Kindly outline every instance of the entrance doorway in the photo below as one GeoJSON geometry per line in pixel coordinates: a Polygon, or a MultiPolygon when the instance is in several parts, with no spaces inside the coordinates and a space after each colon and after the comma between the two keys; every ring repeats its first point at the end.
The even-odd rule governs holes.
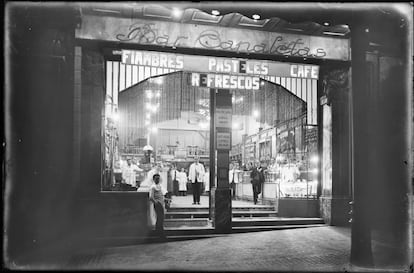
{"type": "MultiPolygon", "coordinates": [[[[110,143],[115,143],[115,148],[111,150],[111,146],[106,145],[106,159],[113,162],[113,167],[106,172],[109,176],[113,171],[113,177],[110,181],[109,189],[135,190],[141,186],[150,182],[150,174],[157,172],[161,174],[161,184],[173,197],[193,195],[195,187],[190,180],[190,165],[198,158],[200,163],[203,167],[203,175],[199,176],[199,191],[201,195],[208,195],[209,187],[208,179],[209,159],[209,121],[210,117],[209,108],[209,88],[193,87],[186,80],[187,74],[179,71],[167,74],[149,78],[134,85],[124,90],[118,94],[118,101],[114,111],[117,115],[116,135],[110,143]],[[128,160],[134,165],[135,180],[125,181],[125,165],[128,160]]],[[[106,136],[111,135],[109,130],[106,136]]]]}
{"type": "MultiPolygon", "coordinates": [[[[160,173],[163,187],[175,198],[193,196],[194,188],[188,177],[190,164],[198,157],[205,170],[200,190],[201,195],[209,196],[210,186],[209,182],[210,156],[214,151],[210,151],[210,93],[216,89],[192,85],[192,72],[174,72],[149,78],[127,88],[116,94],[107,94],[104,137],[105,173],[102,185],[103,190],[134,190],[147,183],[152,169],[160,173]],[[132,171],[124,166],[129,164],[133,165],[132,171]]],[[[271,205],[278,211],[279,199],[316,199],[317,179],[317,126],[308,125],[307,103],[282,86],[261,78],[259,90],[231,89],[232,99],[232,131],[230,157],[231,166],[229,176],[229,183],[232,188],[235,200],[253,201],[253,191],[251,183],[250,173],[255,164],[259,163],[264,170],[264,179],[259,197],[259,204],[271,205]]],[[[216,187],[216,182],[211,186],[216,187]]]]}

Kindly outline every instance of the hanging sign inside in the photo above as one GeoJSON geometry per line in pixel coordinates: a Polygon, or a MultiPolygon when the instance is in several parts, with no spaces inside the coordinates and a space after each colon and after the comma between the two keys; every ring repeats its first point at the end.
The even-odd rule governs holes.
{"type": "Polygon", "coordinates": [[[216,108],[215,115],[216,120],[215,121],[215,127],[226,128],[231,128],[232,124],[232,108],[216,108]]]}
{"type": "Polygon", "coordinates": [[[216,135],[216,146],[217,150],[230,150],[231,148],[231,133],[229,132],[217,132],[216,135]]]}

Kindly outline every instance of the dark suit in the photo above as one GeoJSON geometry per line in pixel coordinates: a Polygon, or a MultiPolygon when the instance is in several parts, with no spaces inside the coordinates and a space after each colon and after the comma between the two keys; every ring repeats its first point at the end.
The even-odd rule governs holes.
{"type": "Polygon", "coordinates": [[[257,168],[255,167],[252,171],[250,175],[253,189],[253,194],[254,204],[257,204],[258,195],[261,193],[262,187],[262,183],[264,183],[264,175],[263,170],[261,167],[257,168]]]}

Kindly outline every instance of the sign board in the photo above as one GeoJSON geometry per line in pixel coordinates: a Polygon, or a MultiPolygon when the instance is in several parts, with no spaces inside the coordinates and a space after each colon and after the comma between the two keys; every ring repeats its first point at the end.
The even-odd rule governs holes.
{"type": "Polygon", "coordinates": [[[260,77],[242,76],[234,75],[212,74],[207,74],[191,73],[191,86],[197,86],[221,89],[230,89],[253,90],[260,90],[260,77]]]}
{"type": "MultiPolygon", "coordinates": [[[[83,39],[109,41],[140,45],[148,45],[164,47],[201,49],[239,53],[290,56],[306,58],[342,60],[346,61],[350,60],[350,39],[293,34],[244,29],[195,24],[185,24],[173,22],[103,16],[83,14],[81,27],[76,29],[75,38],[83,39]]],[[[256,67],[263,72],[263,67],[256,67]]]]}
{"type": "MultiPolygon", "coordinates": [[[[319,73],[319,66],[315,65],[303,65],[291,63],[284,63],[265,60],[261,60],[234,58],[217,57],[207,56],[199,56],[171,53],[148,51],[126,50],[117,50],[112,53],[116,55],[121,55],[121,63],[127,65],[146,66],[150,67],[195,72],[224,75],[241,75],[245,77],[256,78],[262,78],[269,80],[271,76],[290,77],[301,78],[318,79],[319,73]]],[[[198,75],[200,73],[193,73],[198,75]]]]}
{"type": "Polygon", "coordinates": [[[231,133],[229,132],[217,132],[216,135],[216,146],[217,150],[230,150],[231,148],[231,133]]]}
{"type": "Polygon", "coordinates": [[[305,65],[293,64],[295,65],[290,65],[290,75],[291,77],[300,78],[305,78],[318,79],[319,69],[319,67],[318,66],[310,65],[305,65]]]}
{"type": "Polygon", "coordinates": [[[217,127],[224,128],[232,128],[232,108],[216,108],[215,117],[216,118],[215,125],[216,129],[217,127]]]}

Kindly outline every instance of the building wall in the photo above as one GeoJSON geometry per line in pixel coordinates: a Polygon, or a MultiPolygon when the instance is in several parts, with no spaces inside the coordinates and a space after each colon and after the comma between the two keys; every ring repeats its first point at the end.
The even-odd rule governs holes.
{"type": "Polygon", "coordinates": [[[8,5],[8,16],[7,33],[10,43],[6,47],[8,51],[8,84],[6,108],[7,156],[5,193],[5,222],[6,242],[5,249],[6,265],[13,267],[29,263],[28,257],[35,253],[39,262],[44,259],[53,260],[55,251],[45,251],[53,246],[65,244],[71,246],[71,239],[77,230],[77,215],[79,210],[76,198],[79,182],[73,179],[73,84],[74,36],[75,18],[69,10],[42,7],[39,9],[29,5],[22,7],[18,5],[8,5]]]}
{"type": "Polygon", "coordinates": [[[105,93],[105,74],[104,57],[100,49],[88,44],[81,46],[81,76],[80,80],[81,90],[80,113],[81,122],[80,131],[80,142],[75,144],[80,151],[80,182],[82,186],[79,191],[78,200],[83,209],[78,212],[79,216],[80,237],[86,241],[104,237],[146,236],[148,231],[147,220],[148,202],[148,192],[101,192],[103,157],[103,121],[105,93]]]}

